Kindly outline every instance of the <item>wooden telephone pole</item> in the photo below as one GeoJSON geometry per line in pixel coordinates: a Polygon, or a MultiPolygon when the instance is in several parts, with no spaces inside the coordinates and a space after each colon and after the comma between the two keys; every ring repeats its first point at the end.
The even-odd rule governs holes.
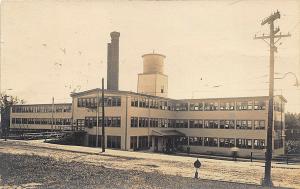
{"type": "Polygon", "coordinates": [[[272,148],[272,143],[273,121],[273,110],[274,82],[274,53],[277,52],[277,48],[275,45],[281,38],[286,37],[290,37],[291,35],[289,33],[285,35],[280,34],[276,35],[280,30],[278,26],[275,30],[274,25],[274,21],[278,19],[280,19],[280,14],[278,10],[274,13],[262,21],[261,25],[264,25],[268,23],[270,26],[270,34],[268,35],[257,36],[255,35],[254,39],[261,39],[265,41],[269,45],[270,49],[270,61],[269,82],[269,96],[268,117],[267,138],[267,142],[265,158],[265,173],[264,177],[262,181],[262,185],[267,186],[272,186],[271,173],[272,148]],[[265,40],[269,38],[269,42],[265,40]],[[274,40],[277,39],[276,41],[274,40]]]}
{"type": "Polygon", "coordinates": [[[102,152],[105,152],[105,123],[104,125],[105,121],[104,106],[104,78],[102,78],[102,152]]]}

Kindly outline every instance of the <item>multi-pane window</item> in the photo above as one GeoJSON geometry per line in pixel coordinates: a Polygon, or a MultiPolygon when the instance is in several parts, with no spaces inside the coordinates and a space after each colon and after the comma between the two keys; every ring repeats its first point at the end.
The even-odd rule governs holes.
{"type": "Polygon", "coordinates": [[[77,126],[80,127],[84,127],[85,125],[85,120],[83,119],[77,119],[77,126]]]}
{"type": "Polygon", "coordinates": [[[137,145],[137,136],[131,136],[130,139],[130,149],[136,150],[138,148],[137,145]]]}
{"type": "Polygon", "coordinates": [[[187,120],[179,119],[181,120],[176,120],[176,124],[175,127],[178,128],[188,128],[188,120],[187,120]]]}
{"type": "Polygon", "coordinates": [[[111,148],[120,149],[121,147],[121,136],[109,136],[108,134],[107,139],[107,148],[111,148]]]}
{"type": "Polygon", "coordinates": [[[190,103],[190,109],[188,110],[193,111],[203,111],[203,102],[199,102],[197,103],[190,103]]]}
{"type": "Polygon", "coordinates": [[[265,128],[265,121],[263,120],[255,120],[254,123],[254,129],[257,130],[264,130],[265,128]]]}
{"type": "Polygon", "coordinates": [[[176,111],[187,111],[188,109],[188,103],[176,103],[175,108],[176,111]]]}
{"type": "Polygon", "coordinates": [[[236,147],[240,148],[251,149],[252,147],[252,140],[250,139],[236,139],[236,147]]]}
{"type": "Polygon", "coordinates": [[[148,136],[138,136],[138,148],[142,150],[144,149],[148,149],[148,136]]]}
{"type": "Polygon", "coordinates": [[[234,138],[220,138],[219,141],[219,147],[230,148],[235,146],[234,142],[234,138]]]}
{"type": "Polygon", "coordinates": [[[264,149],[265,147],[265,140],[263,139],[254,139],[253,142],[254,140],[253,145],[254,143],[254,149],[264,149]]]}
{"type": "Polygon", "coordinates": [[[190,120],[189,123],[189,127],[192,128],[203,128],[203,120],[190,120]]]}
{"type": "Polygon", "coordinates": [[[220,138],[219,141],[219,147],[224,147],[228,148],[236,146],[235,145],[235,139],[231,138],[220,138]]]}
{"type": "Polygon", "coordinates": [[[236,129],[252,129],[252,121],[250,120],[237,120],[236,123],[236,129]]]}
{"type": "Polygon", "coordinates": [[[236,109],[235,108],[235,103],[233,102],[220,102],[220,110],[223,111],[228,111],[236,109]]]}
{"type": "Polygon", "coordinates": [[[188,137],[179,137],[176,142],[177,142],[178,145],[188,145],[188,137]]]}
{"type": "Polygon", "coordinates": [[[220,129],[235,129],[235,127],[234,120],[220,120],[220,129]]]}
{"type": "Polygon", "coordinates": [[[206,146],[217,147],[218,145],[218,138],[206,137],[204,137],[204,146],[206,146]]]}
{"type": "Polygon", "coordinates": [[[210,128],[217,129],[219,126],[219,121],[217,120],[204,120],[204,128],[210,128]]]}
{"type": "Polygon", "coordinates": [[[148,99],[144,98],[140,98],[139,101],[139,107],[147,108],[147,106],[145,105],[149,104],[148,101],[148,99]],[[147,102],[147,103],[146,104],[146,102],[147,102]]]}
{"type": "Polygon", "coordinates": [[[254,103],[254,110],[265,110],[266,108],[266,102],[263,100],[255,100],[254,103]]]}
{"type": "Polygon", "coordinates": [[[236,109],[239,110],[252,110],[253,102],[254,101],[238,101],[236,104],[236,109]]]}
{"type": "Polygon", "coordinates": [[[138,127],[138,117],[131,117],[131,127],[138,127]]]}
{"type": "Polygon", "coordinates": [[[194,137],[190,136],[189,139],[189,145],[194,146],[202,146],[203,142],[203,138],[201,137],[194,137]]]}
{"type": "Polygon", "coordinates": [[[219,109],[219,105],[218,102],[204,102],[204,111],[215,111],[219,109]]]}
{"type": "Polygon", "coordinates": [[[136,107],[138,107],[138,98],[136,97],[131,97],[131,106],[136,107]]]}
{"type": "Polygon", "coordinates": [[[158,122],[159,119],[157,118],[150,118],[150,127],[158,127],[159,120],[158,122]]]}
{"type": "Polygon", "coordinates": [[[168,102],[166,101],[160,101],[160,109],[164,110],[168,110],[169,109],[168,106],[168,102]]]}
{"type": "Polygon", "coordinates": [[[140,117],[139,120],[139,127],[148,127],[148,118],[140,117]]]}

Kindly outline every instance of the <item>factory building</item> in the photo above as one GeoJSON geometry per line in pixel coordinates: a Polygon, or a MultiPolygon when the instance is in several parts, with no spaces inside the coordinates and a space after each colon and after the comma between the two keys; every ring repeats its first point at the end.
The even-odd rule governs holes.
{"type": "MultiPolygon", "coordinates": [[[[17,105],[12,107],[11,114],[11,130],[81,130],[85,132],[84,146],[101,146],[101,129],[97,129],[97,117],[100,128],[102,122],[101,111],[96,111],[103,100],[105,107],[105,147],[130,151],[137,150],[143,150],[163,152],[181,151],[205,154],[230,155],[232,147],[238,147],[240,156],[250,156],[250,152],[263,154],[266,145],[268,118],[268,96],[196,99],[174,99],[168,98],[168,76],[164,73],[165,55],[153,53],[143,55],[143,73],[138,74],[137,93],[128,91],[121,91],[118,87],[118,64],[119,54],[118,45],[119,32],[111,32],[112,41],[108,45],[108,79],[104,99],[100,98],[101,89],[97,88],[90,90],[71,94],[72,104],[17,105]]],[[[282,96],[275,96],[274,100],[273,154],[284,154],[284,132],[285,127],[284,120],[284,107],[287,100],[282,96]]]]}

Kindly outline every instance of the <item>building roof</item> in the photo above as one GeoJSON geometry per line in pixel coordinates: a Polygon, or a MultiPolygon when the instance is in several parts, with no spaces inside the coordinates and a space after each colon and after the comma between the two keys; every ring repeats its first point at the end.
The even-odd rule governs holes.
{"type": "MultiPolygon", "coordinates": [[[[192,99],[174,99],[163,97],[151,95],[144,94],[130,91],[113,90],[109,90],[105,89],[104,92],[107,93],[117,94],[132,95],[138,95],[151,98],[156,98],[168,100],[177,101],[181,101],[206,100],[215,100],[226,99],[230,100],[237,99],[246,99],[253,98],[251,99],[258,98],[268,98],[268,96],[254,96],[236,97],[232,97],[214,98],[210,98],[192,99]]],[[[96,89],[93,89],[76,93],[71,93],[70,97],[75,97],[79,96],[93,93],[99,91],[97,92],[101,92],[102,89],[98,88],[94,88],[96,89]]],[[[277,95],[274,97],[278,97],[281,99],[285,102],[287,102],[287,100],[281,95],[277,95]]]]}

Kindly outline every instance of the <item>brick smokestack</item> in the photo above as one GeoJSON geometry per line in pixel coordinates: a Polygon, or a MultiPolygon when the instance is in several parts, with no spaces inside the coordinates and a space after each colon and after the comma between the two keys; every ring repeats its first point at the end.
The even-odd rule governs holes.
{"type": "Polygon", "coordinates": [[[110,33],[111,39],[111,43],[108,43],[107,49],[108,47],[107,56],[107,89],[110,90],[119,90],[119,41],[120,33],[115,31],[110,33]]]}

